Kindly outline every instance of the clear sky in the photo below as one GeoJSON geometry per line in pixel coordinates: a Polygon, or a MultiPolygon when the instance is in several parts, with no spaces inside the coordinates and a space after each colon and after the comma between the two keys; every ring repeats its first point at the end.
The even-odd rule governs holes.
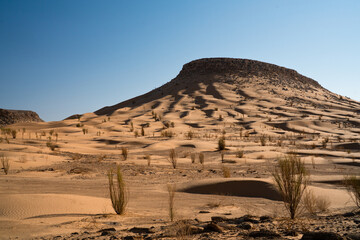
{"type": "Polygon", "coordinates": [[[36,111],[46,121],[63,119],[75,113],[92,112],[105,106],[112,105],[147,92],[169,81],[176,76],[186,62],[200,58],[211,57],[224,57],[245,58],[263,61],[294,69],[300,73],[316,80],[324,87],[336,93],[360,100],[360,1],[356,0],[307,0],[250,0],[246,1],[236,0],[143,0],[114,1],[106,0],[52,0],[19,1],[15,0],[0,0],[0,79],[1,85],[0,108],[36,111]]]}

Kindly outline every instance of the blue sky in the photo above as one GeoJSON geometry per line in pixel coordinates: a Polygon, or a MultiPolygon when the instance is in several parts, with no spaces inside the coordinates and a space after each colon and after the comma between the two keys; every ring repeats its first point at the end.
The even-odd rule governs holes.
{"type": "Polygon", "coordinates": [[[0,96],[0,108],[30,110],[36,111],[45,121],[60,120],[76,113],[92,112],[102,107],[115,104],[153,89],[169,81],[177,75],[185,63],[195,59],[207,57],[224,57],[245,58],[263,61],[294,69],[300,73],[316,80],[324,87],[337,93],[360,101],[360,1],[354,0],[333,1],[329,0],[306,1],[256,0],[186,0],[176,1],[162,0],[100,1],[87,0],[37,1],[0,0],[0,78],[2,89],[0,96]]]}

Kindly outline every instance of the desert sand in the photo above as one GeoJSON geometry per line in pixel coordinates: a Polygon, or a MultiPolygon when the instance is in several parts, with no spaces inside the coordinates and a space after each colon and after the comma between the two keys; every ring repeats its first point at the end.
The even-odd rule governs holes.
{"type": "MultiPolygon", "coordinates": [[[[247,215],[259,220],[261,216],[269,216],[275,226],[288,218],[280,196],[274,186],[272,175],[278,159],[291,152],[296,153],[305,163],[311,179],[309,186],[317,196],[322,196],[330,202],[328,209],[314,217],[304,212],[302,216],[304,228],[312,232],[319,226],[343,236],[360,232],[359,223],[353,222],[335,224],[337,219],[344,219],[344,214],[354,211],[356,207],[346,189],[340,184],[345,175],[360,175],[360,103],[326,90],[316,82],[288,69],[260,62],[228,59],[203,59],[187,64],[176,78],[163,86],[146,94],[109,107],[56,122],[21,123],[5,126],[17,131],[16,139],[5,133],[1,134],[0,153],[10,160],[9,174],[0,173],[0,239],[65,238],[100,238],[140,236],[154,236],[165,239],[180,238],[167,232],[168,226],[173,226],[168,214],[168,184],[176,184],[175,207],[175,221],[196,220],[197,224],[208,223],[215,216],[236,219],[247,215]],[[115,168],[118,163],[121,167],[129,193],[129,202],[125,215],[116,215],[109,199],[107,172],[115,168]],[[169,162],[169,152],[175,148],[178,163],[175,170],[169,162]],[[225,136],[226,148],[222,153],[218,149],[218,138],[225,136]],[[124,146],[129,152],[126,160],[121,153],[124,146]],[[199,153],[204,153],[204,164],[199,164],[199,153]],[[135,227],[145,228],[145,232],[129,231],[135,227]],[[230,176],[224,177],[224,169],[229,170],[230,176]],[[196,157],[193,164],[191,159],[193,153],[196,157]],[[97,231],[108,228],[116,229],[107,231],[97,231]],[[332,220],[334,224],[323,223],[332,220]]],[[[250,231],[258,231],[266,227],[277,230],[283,239],[301,239],[303,232],[299,230],[297,236],[285,236],[281,228],[272,227],[264,222],[245,230],[223,227],[223,233],[199,233],[187,237],[197,239],[248,239],[250,231]]]]}

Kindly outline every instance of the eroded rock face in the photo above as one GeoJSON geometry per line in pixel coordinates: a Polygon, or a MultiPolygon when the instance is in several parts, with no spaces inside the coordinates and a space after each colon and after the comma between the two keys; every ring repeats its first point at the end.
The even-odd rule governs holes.
{"type": "Polygon", "coordinates": [[[4,126],[16,123],[29,122],[43,122],[43,120],[39,117],[37,113],[32,111],[14,110],[0,109],[0,127],[4,127],[4,126]]]}

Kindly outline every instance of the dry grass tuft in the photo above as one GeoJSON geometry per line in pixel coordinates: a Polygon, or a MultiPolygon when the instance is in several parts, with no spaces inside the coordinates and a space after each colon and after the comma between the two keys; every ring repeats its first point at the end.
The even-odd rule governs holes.
{"type": "Polygon", "coordinates": [[[123,160],[127,160],[128,154],[128,148],[124,147],[122,147],[121,150],[121,154],[123,158],[123,160]]]}
{"type": "Polygon", "coordinates": [[[176,189],[176,185],[172,184],[168,184],[167,187],[168,192],[169,196],[169,205],[168,207],[170,220],[173,221],[175,217],[175,213],[174,204],[176,189]]]}
{"type": "Polygon", "coordinates": [[[118,164],[116,172],[116,181],[117,179],[116,186],[113,180],[113,176],[114,176],[113,170],[108,171],[109,189],[111,202],[114,209],[117,214],[121,215],[125,213],[125,211],[128,201],[128,192],[126,188],[125,183],[121,172],[121,168],[118,164]]]}
{"type": "Polygon", "coordinates": [[[229,167],[223,165],[222,168],[223,177],[226,178],[230,178],[231,177],[231,173],[229,167]]]}
{"type": "Polygon", "coordinates": [[[360,178],[354,175],[350,175],[352,176],[348,176],[344,177],[344,184],[346,187],[351,197],[359,209],[360,207],[360,178]]]}
{"type": "Polygon", "coordinates": [[[2,168],[5,174],[7,175],[9,171],[10,165],[8,157],[7,157],[3,154],[1,154],[0,158],[1,160],[2,168]]]}
{"type": "Polygon", "coordinates": [[[221,151],[225,150],[226,146],[225,137],[223,136],[219,138],[218,143],[218,150],[221,151]]]}
{"type": "Polygon", "coordinates": [[[169,153],[169,158],[168,160],[171,164],[174,169],[176,169],[177,165],[177,154],[175,150],[176,149],[171,149],[169,153]]]}

